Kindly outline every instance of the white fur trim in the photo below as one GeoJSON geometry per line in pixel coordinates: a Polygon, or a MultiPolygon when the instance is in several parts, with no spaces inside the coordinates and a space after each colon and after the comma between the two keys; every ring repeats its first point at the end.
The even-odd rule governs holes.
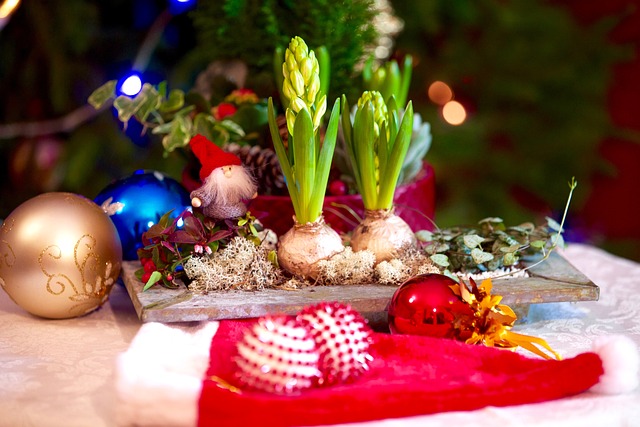
{"type": "Polygon", "coordinates": [[[198,405],[203,379],[208,366],[211,341],[217,330],[218,322],[205,323],[198,331],[186,331],[159,323],[147,323],[142,326],[127,351],[118,356],[116,374],[117,412],[117,424],[123,426],[193,426],[197,425],[198,405]]]}
{"type": "Polygon", "coordinates": [[[638,385],[638,379],[640,363],[640,358],[636,344],[630,338],[619,335],[613,335],[611,336],[602,336],[595,340],[593,344],[593,351],[599,355],[602,361],[604,372],[599,381],[600,382],[590,389],[598,393],[611,394],[627,393],[633,391],[638,385]]]}

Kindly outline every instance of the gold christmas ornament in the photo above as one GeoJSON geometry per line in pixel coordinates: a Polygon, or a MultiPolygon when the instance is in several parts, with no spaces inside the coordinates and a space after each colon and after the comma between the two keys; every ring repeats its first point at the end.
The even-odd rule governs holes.
{"type": "Polygon", "coordinates": [[[0,284],[15,303],[32,314],[43,317],[59,319],[81,316],[99,307],[105,302],[112,287],[120,272],[122,260],[122,249],[117,230],[108,216],[97,204],[79,195],[68,193],[46,193],[28,200],[14,210],[0,226],[0,284]]]}

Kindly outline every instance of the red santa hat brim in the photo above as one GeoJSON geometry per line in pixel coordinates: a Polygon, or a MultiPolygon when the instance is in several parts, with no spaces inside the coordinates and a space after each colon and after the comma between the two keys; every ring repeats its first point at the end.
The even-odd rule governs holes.
{"type": "Polygon", "coordinates": [[[242,164],[241,159],[237,156],[231,153],[226,152],[202,135],[196,135],[190,140],[189,145],[191,149],[202,165],[199,175],[201,180],[203,181],[217,168],[225,166],[230,166],[234,165],[238,166],[242,164]]]}

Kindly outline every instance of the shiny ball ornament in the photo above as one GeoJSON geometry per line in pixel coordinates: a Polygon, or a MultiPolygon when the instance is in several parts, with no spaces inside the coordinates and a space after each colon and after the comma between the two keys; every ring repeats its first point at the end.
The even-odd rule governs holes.
{"type": "Polygon", "coordinates": [[[438,274],[425,274],[416,276],[404,282],[395,292],[388,307],[388,322],[391,333],[402,334],[420,335],[441,338],[464,339],[466,327],[473,319],[473,310],[456,295],[450,287],[457,284],[454,280],[446,276],[438,274]]]}
{"type": "Polygon", "coordinates": [[[112,203],[121,203],[122,205],[111,218],[117,229],[123,248],[123,260],[137,260],[137,250],[142,247],[142,235],[166,213],[173,210],[172,215],[175,218],[186,209],[190,207],[190,198],[188,193],[180,183],[164,174],[156,171],[138,171],[131,175],[116,181],[104,188],[93,201],[101,205],[110,198],[112,203]]]}
{"type": "Polygon", "coordinates": [[[106,300],[120,272],[122,260],[122,249],[116,228],[106,213],[97,204],[77,194],[53,192],[39,195],[18,206],[0,226],[0,284],[15,303],[32,314],[46,318],[59,319],[81,316],[101,306],[106,300]]]}

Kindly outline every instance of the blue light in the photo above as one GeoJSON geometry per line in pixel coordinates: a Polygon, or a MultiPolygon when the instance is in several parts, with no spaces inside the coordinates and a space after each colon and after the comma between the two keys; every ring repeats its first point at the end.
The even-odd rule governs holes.
{"type": "Polygon", "coordinates": [[[169,0],[169,9],[172,14],[176,15],[187,11],[195,7],[196,3],[196,0],[169,0]]]}
{"type": "Polygon", "coordinates": [[[132,73],[124,79],[120,85],[119,92],[125,95],[132,97],[136,96],[140,92],[142,88],[142,81],[140,75],[136,73],[132,73]]]}

